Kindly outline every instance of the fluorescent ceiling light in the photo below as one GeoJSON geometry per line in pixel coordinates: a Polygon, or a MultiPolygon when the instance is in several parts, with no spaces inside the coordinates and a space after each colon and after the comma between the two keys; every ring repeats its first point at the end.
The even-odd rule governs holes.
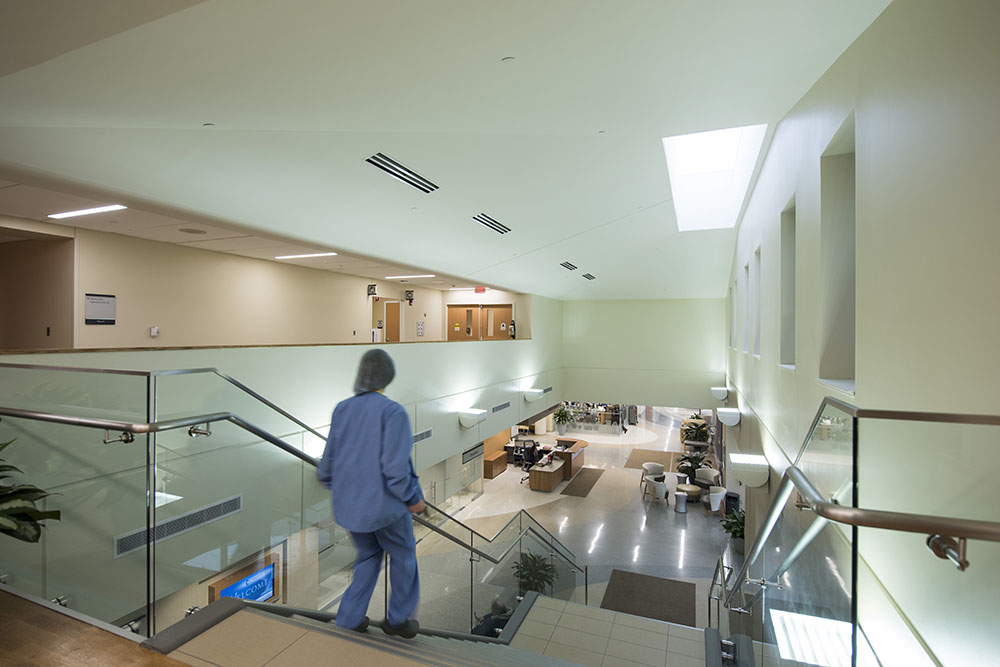
{"type": "Polygon", "coordinates": [[[662,138],[673,198],[678,230],[687,231],[731,228],[735,226],[763,141],[768,125],[763,124],[662,138]]]}
{"type": "Polygon", "coordinates": [[[388,280],[407,279],[430,278],[436,277],[434,274],[427,274],[423,275],[414,275],[392,276],[387,276],[384,278],[388,280]]]}
{"type": "MultiPolygon", "coordinates": [[[[465,287],[461,288],[449,288],[449,291],[473,291],[477,289],[476,287],[465,287]]],[[[484,291],[487,291],[491,288],[485,287],[484,286],[484,291]]]]}
{"type": "Polygon", "coordinates": [[[275,256],[274,259],[294,259],[309,258],[331,256],[335,256],[338,254],[334,252],[324,252],[322,253],[300,254],[295,255],[275,256]]]}
{"type": "Polygon", "coordinates": [[[60,219],[100,213],[126,209],[127,207],[123,205],[113,204],[115,205],[110,205],[73,211],[51,214],[46,217],[56,219],[60,219]]]}

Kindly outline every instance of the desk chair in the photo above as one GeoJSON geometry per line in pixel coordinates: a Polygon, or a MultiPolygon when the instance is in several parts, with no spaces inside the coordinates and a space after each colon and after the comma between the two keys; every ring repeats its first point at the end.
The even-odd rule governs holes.
{"type": "Polygon", "coordinates": [[[525,449],[523,445],[519,444],[514,444],[512,452],[512,463],[516,466],[523,462],[524,454],[525,449]]]}
{"type": "MultiPolygon", "coordinates": [[[[525,472],[529,472],[531,467],[539,460],[539,451],[537,445],[534,445],[529,447],[526,446],[524,450],[524,456],[523,469],[525,472]]],[[[522,483],[530,478],[530,474],[522,476],[520,483],[522,483]]]]}

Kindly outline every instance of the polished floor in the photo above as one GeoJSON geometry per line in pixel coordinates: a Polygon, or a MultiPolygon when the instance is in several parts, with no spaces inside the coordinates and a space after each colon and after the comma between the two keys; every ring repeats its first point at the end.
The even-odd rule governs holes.
{"type": "MultiPolygon", "coordinates": [[[[642,471],[623,467],[632,448],[682,451],[679,433],[680,420],[690,414],[690,409],[640,408],[642,420],[619,437],[587,433],[586,466],[604,469],[604,473],[586,498],[560,495],[566,481],[550,493],[531,491],[526,483],[520,484],[522,472],[512,466],[496,478],[484,481],[484,494],[464,508],[456,517],[486,535],[493,535],[521,508],[525,509],[564,544],[589,571],[588,604],[599,606],[612,570],[619,569],[696,583],[696,623],[703,628],[707,623],[707,588],[719,555],[727,543],[727,535],[722,531],[719,515],[704,512],[700,504],[692,503],[687,514],[675,513],[672,498],[669,505],[643,498],[639,482],[642,471]]],[[[535,437],[544,442],[555,442],[555,433],[535,437]]],[[[672,492],[677,480],[669,474],[666,481],[672,492]]]]}

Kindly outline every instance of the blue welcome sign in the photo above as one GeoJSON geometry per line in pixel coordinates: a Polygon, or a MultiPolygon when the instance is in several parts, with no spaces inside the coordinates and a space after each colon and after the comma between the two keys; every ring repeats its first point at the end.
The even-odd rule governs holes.
{"type": "Polygon", "coordinates": [[[219,593],[219,597],[231,597],[254,601],[266,601],[274,596],[274,581],[275,565],[272,564],[225,588],[219,593]]]}

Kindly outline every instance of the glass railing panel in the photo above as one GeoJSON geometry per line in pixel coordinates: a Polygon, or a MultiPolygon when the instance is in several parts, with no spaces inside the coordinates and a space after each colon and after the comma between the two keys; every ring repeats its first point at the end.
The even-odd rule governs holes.
{"type": "MultiPolygon", "coordinates": [[[[417,546],[418,568],[420,580],[420,604],[418,610],[418,619],[424,626],[469,633],[471,627],[471,602],[472,566],[470,550],[436,533],[432,533],[424,537],[417,546]]],[[[466,544],[471,543],[472,536],[471,531],[460,526],[454,521],[444,520],[441,527],[466,544]]]]}
{"type": "Polygon", "coordinates": [[[550,545],[553,550],[562,555],[565,560],[576,561],[576,556],[558,539],[554,533],[540,523],[532,516],[527,512],[521,512],[521,526],[524,528],[531,528],[537,532],[546,543],[550,545]]]}
{"type": "Polygon", "coordinates": [[[782,659],[826,667],[851,665],[853,624],[852,607],[853,548],[838,525],[832,524],[810,512],[796,509],[793,496],[771,535],[765,548],[764,567],[754,569],[752,576],[761,575],[767,583],[763,593],[762,621],[764,629],[762,641],[775,648],[782,659]]]}
{"type": "MultiPolygon", "coordinates": [[[[105,444],[102,430],[4,416],[0,422],[0,442],[15,441],[0,454],[6,464],[18,467],[24,474],[12,473],[11,483],[33,485],[53,494],[37,503],[40,509],[61,511],[61,521],[47,521],[39,543],[27,543],[4,536],[0,570],[7,575],[7,585],[45,599],[61,598],[68,607],[112,624],[146,604],[145,550],[115,558],[115,538],[146,528],[146,436],[136,436],[132,443],[116,442],[105,444]]],[[[0,406],[70,416],[137,422],[147,422],[147,379],[142,376],[0,367],[0,406]]]]}
{"type": "MultiPolygon", "coordinates": [[[[968,541],[969,568],[961,573],[953,563],[932,556],[926,546],[927,535],[872,528],[860,528],[858,541],[859,557],[870,567],[873,576],[859,577],[859,619],[879,656],[888,655],[890,641],[906,648],[909,664],[926,664],[928,651],[941,664],[976,664],[982,661],[982,638],[993,635],[996,603],[992,592],[1000,588],[1000,543],[978,540],[968,541]],[[877,612],[887,607],[897,609],[896,615],[877,612]],[[890,603],[878,603],[881,596],[890,603]]],[[[859,422],[859,505],[865,508],[969,520],[997,521],[996,480],[1000,472],[1000,428],[991,425],[889,420],[865,418],[859,422]]]]}
{"type": "MultiPolygon", "coordinates": [[[[321,457],[326,442],[297,423],[221,377],[211,372],[193,373],[157,375],[154,379],[156,417],[160,420],[217,412],[231,412],[269,433],[286,440],[301,433],[300,446],[306,453],[315,458],[321,457]]],[[[325,428],[319,432],[325,436],[325,428]]]]}
{"type": "Polygon", "coordinates": [[[0,406],[74,416],[98,418],[118,421],[147,422],[147,375],[137,372],[97,372],[32,368],[20,368],[0,364],[0,406]]]}
{"type": "Polygon", "coordinates": [[[212,424],[212,436],[191,438],[185,429],[163,432],[156,435],[156,488],[159,505],[154,512],[156,533],[154,578],[155,632],[178,622],[191,607],[203,607],[219,597],[231,596],[316,609],[320,607],[320,553],[342,556],[340,552],[321,551],[321,544],[336,543],[337,533],[331,526],[329,495],[316,478],[313,466],[225,421],[212,424]]]}

